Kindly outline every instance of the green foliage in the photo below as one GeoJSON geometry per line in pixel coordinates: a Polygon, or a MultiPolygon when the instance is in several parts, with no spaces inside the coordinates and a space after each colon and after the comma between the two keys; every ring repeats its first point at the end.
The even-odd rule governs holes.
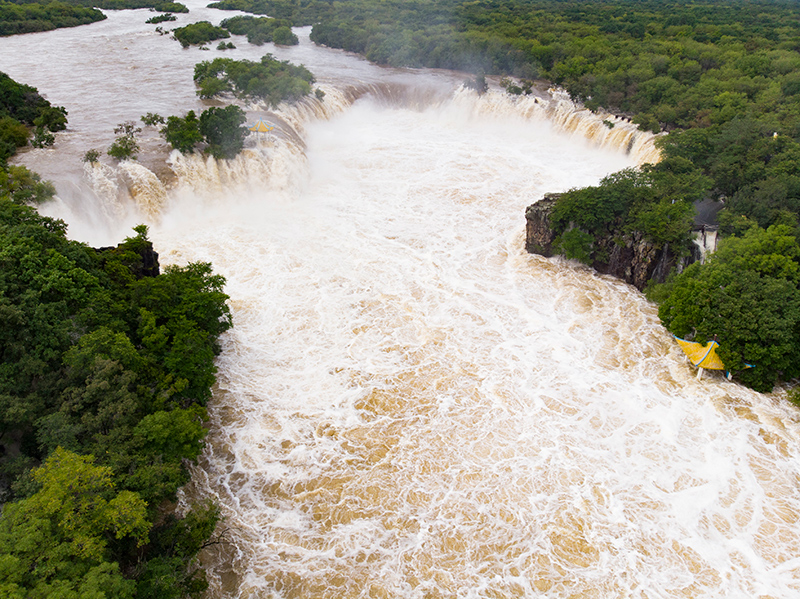
{"type": "Polygon", "coordinates": [[[164,138],[173,148],[178,150],[183,153],[189,153],[193,151],[196,145],[204,141],[204,137],[200,130],[200,122],[193,111],[189,111],[185,117],[181,117],[171,116],[167,118],[166,124],[160,131],[164,138]]]}
{"type": "Polygon", "coordinates": [[[83,162],[93,164],[99,161],[100,156],[100,152],[95,149],[88,149],[85,153],[82,159],[83,162]]]}
{"type": "Polygon", "coordinates": [[[144,125],[149,126],[155,126],[159,124],[164,124],[165,120],[162,116],[152,112],[148,112],[147,114],[140,117],[140,119],[144,125]]]}
{"type": "Polygon", "coordinates": [[[767,229],[753,227],[741,238],[725,239],[719,249],[704,265],[693,264],[659,291],[661,301],[658,315],[670,331],[681,337],[692,337],[702,342],[717,335],[720,343],[719,354],[728,369],[737,372],[742,381],[758,390],[769,391],[775,382],[800,376],[800,362],[796,359],[800,348],[800,290],[800,247],[793,229],[784,225],[774,225],[767,229]],[[751,369],[744,369],[746,363],[756,365],[751,369]]]}
{"type": "Polygon", "coordinates": [[[50,30],[65,27],[73,27],[102,20],[107,17],[100,11],[92,7],[74,6],[69,3],[54,1],[42,4],[36,3],[20,3],[0,1],[0,36],[5,36],[50,30]]]}
{"type": "Polygon", "coordinates": [[[36,133],[33,144],[38,148],[53,145],[54,137],[51,133],[65,129],[67,122],[67,111],[62,107],[54,107],[46,100],[40,96],[35,88],[14,81],[4,73],[0,73],[0,165],[16,153],[17,148],[25,146],[30,135],[28,127],[36,126],[36,133]]]}
{"type": "Polygon", "coordinates": [[[248,42],[259,46],[272,41],[278,44],[289,45],[295,45],[299,42],[296,36],[292,33],[287,21],[270,18],[256,18],[248,16],[239,16],[223,20],[220,26],[227,29],[234,35],[247,35],[248,42]]]}
{"type": "Polygon", "coordinates": [[[191,45],[196,45],[201,44],[219,39],[230,37],[230,33],[222,27],[217,27],[206,21],[200,21],[174,30],[173,35],[181,44],[185,48],[191,45]]]}
{"type": "Polygon", "coordinates": [[[184,4],[177,2],[172,2],[169,1],[165,2],[157,2],[153,3],[154,10],[167,13],[188,13],[189,9],[184,4]]]}
{"type": "Polygon", "coordinates": [[[43,128],[53,132],[60,131],[66,129],[67,121],[67,112],[65,108],[61,107],[46,106],[39,110],[39,115],[34,119],[33,124],[38,128],[43,128]]]}
{"type": "Polygon", "coordinates": [[[38,148],[50,147],[50,146],[54,145],[55,139],[54,135],[45,129],[41,127],[36,127],[34,137],[31,143],[32,146],[38,148]]]}
{"type": "Polygon", "coordinates": [[[314,76],[303,66],[293,65],[287,61],[279,61],[268,53],[258,62],[220,58],[195,64],[194,81],[199,86],[198,95],[205,98],[212,97],[226,91],[232,91],[237,98],[264,101],[275,107],[282,102],[294,102],[310,94],[314,76]]]}
{"type": "Polygon", "coordinates": [[[22,166],[9,165],[5,168],[0,168],[0,197],[4,197],[18,204],[38,204],[50,200],[55,194],[55,189],[51,183],[42,181],[39,175],[22,166]]]}
{"type": "Polygon", "coordinates": [[[296,35],[292,32],[290,27],[286,26],[282,26],[276,28],[273,32],[273,42],[278,45],[286,45],[286,46],[299,44],[299,40],[296,35]]]}
{"type": "Polygon", "coordinates": [[[205,434],[205,407],[215,375],[214,358],[219,351],[218,337],[231,325],[221,278],[206,264],[171,267],[158,276],[145,262],[153,253],[144,225],[117,247],[96,250],[66,239],[64,225],[10,199],[6,189],[0,195],[0,340],[0,436],[17,447],[20,457],[0,456],[3,489],[13,488],[19,502],[5,506],[0,523],[0,593],[10,596],[121,596],[197,596],[206,586],[194,562],[196,551],[208,540],[220,514],[207,506],[182,518],[164,514],[163,507],[188,480],[187,461],[198,457],[205,434]],[[29,467],[44,459],[44,467],[30,475],[29,467]]]}
{"type": "Polygon", "coordinates": [[[17,148],[27,145],[27,141],[30,133],[28,129],[21,123],[15,119],[9,116],[0,117],[0,162],[5,161],[16,153],[17,148]]]}
{"type": "Polygon", "coordinates": [[[319,21],[322,16],[332,12],[333,3],[327,0],[224,0],[209,4],[209,7],[224,10],[238,10],[251,13],[267,15],[279,19],[286,20],[290,26],[298,26],[311,25],[319,21]]]}
{"type": "Polygon", "coordinates": [[[118,160],[135,160],[140,149],[135,136],[142,131],[132,122],[118,124],[114,131],[118,136],[107,151],[107,154],[118,160]]]}
{"type": "Polygon", "coordinates": [[[165,13],[167,14],[162,14],[154,16],[144,21],[148,24],[159,24],[157,23],[176,21],[177,17],[170,13],[165,13]]]}
{"type": "Polygon", "coordinates": [[[110,469],[95,465],[93,458],[75,454],[59,448],[32,475],[41,488],[28,498],[4,506],[3,516],[0,520],[0,590],[5,596],[38,597],[56,596],[74,598],[93,596],[133,597],[135,586],[133,582],[122,577],[118,564],[112,560],[108,550],[109,540],[130,537],[139,545],[145,544],[150,525],[146,517],[146,505],[137,495],[128,491],[116,492],[110,469]]]}
{"type": "MultiPolygon", "coordinates": [[[[549,219],[557,235],[563,235],[572,228],[579,229],[596,240],[625,234],[642,233],[647,241],[659,247],[667,244],[678,254],[686,252],[694,214],[693,202],[703,198],[712,182],[686,158],[668,155],[657,165],[645,165],[641,170],[627,169],[604,178],[598,186],[570,190],[560,196],[549,219]]],[[[576,233],[571,233],[566,245],[561,240],[561,249],[573,248],[575,258],[590,263],[599,257],[592,254],[587,258],[582,254],[594,245],[583,238],[579,240],[576,233]]]]}
{"type": "Polygon", "coordinates": [[[577,260],[586,264],[591,264],[592,258],[592,245],[595,237],[577,228],[573,228],[565,232],[554,240],[554,247],[567,258],[577,260]]]}
{"type": "Polygon", "coordinates": [[[224,108],[211,108],[204,111],[200,118],[200,130],[209,145],[208,150],[216,158],[232,158],[238,154],[243,147],[245,137],[249,134],[249,130],[244,125],[246,117],[243,111],[237,106],[231,105],[224,108]]]}

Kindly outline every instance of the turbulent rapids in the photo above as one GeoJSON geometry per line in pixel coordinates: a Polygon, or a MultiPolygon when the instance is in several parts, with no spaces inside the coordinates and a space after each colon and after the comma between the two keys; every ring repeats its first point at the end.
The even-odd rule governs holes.
{"type": "MultiPolygon", "coordinates": [[[[78,156],[105,133],[80,111],[91,99],[42,68],[26,80],[0,59],[0,68],[48,92],[50,100],[67,106],[74,128],[59,140],[74,166],[47,150],[31,151],[22,160],[56,182],[62,202],[48,210],[69,221],[72,235],[107,244],[144,219],[164,262],[210,261],[226,278],[235,327],[224,339],[207,449],[181,499],[182,505],[211,497],[224,508],[224,541],[203,553],[213,598],[518,598],[793,597],[800,593],[800,421],[788,405],[715,378],[699,381],[648,302],[635,289],[574,264],[523,253],[524,208],[544,193],[594,183],[605,174],[655,158],[651,137],[611,116],[612,129],[559,94],[513,100],[495,91],[481,97],[460,88],[453,74],[381,70],[340,52],[315,48],[307,41],[285,55],[318,73],[326,97],[269,114],[276,135],[256,140],[231,163],[171,154],[163,172],[151,165],[91,166],[82,172],[78,156]]],[[[88,28],[38,35],[64,61],[83,36],[99,30],[111,47],[142,43],[143,12],[123,12],[88,28]]],[[[147,37],[154,49],[131,68],[158,79],[158,61],[199,61],[158,36],[147,37]]],[[[185,95],[186,80],[157,80],[178,98],[161,99],[173,115],[195,106],[185,95]]],[[[154,105],[124,106],[123,97],[101,121],[135,119],[154,105]]],[[[214,10],[191,7],[193,18],[221,19],[214,10]]],[[[81,70],[79,49],[73,66],[92,86],[92,69],[81,70]]],[[[0,54],[21,39],[0,40],[0,54]]]]}

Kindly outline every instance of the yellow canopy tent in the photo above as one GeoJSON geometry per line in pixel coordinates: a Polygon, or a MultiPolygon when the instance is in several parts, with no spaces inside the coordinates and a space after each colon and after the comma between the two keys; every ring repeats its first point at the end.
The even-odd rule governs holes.
{"type": "Polygon", "coordinates": [[[267,123],[260,119],[253,125],[248,127],[249,130],[254,132],[261,133],[267,133],[273,130],[275,127],[267,123]]]}
{"type": "MultiPolygon", "coordinates": [[[[716,349],[720,345],[714,340],[710,341],[705,345],[701,345],[700,343],[687,341],[680,338],[674,337],[693,365],[698,366],[698,372],[697,376],[698,380],[701,378],[704,369],[713,370],[726,370],[726,377],[730,380],[732,376],[732,372],[728,372],[722,361],[716,353],[716,349]]],[[[756,367],[754,365],[746,363],[744,365],[744,369],[756,367]]]]}
{"type": "Polygon", "coordinates": [[[692,364],[700,368],[715,370],[725,370],[725,367],[721,360],[716,353],[716,348],[720,345],[715,341],[710,341],[705,345],[701,345],[700,343],[687,341],[676,337],[678,343],[689,358],[692,364]]]}

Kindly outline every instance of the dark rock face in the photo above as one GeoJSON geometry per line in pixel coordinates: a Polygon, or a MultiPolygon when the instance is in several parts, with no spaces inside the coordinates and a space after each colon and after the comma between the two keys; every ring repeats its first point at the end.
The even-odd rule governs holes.
{"type": "MultiPolygon", "coordinates": [[[[593,262],[591,266],[600,273],[615,276],[643,291],[649,281],[664,282],[669,274],[674,269],[682,270],[685,266],[697,259],[694,251],[689,258],[679,258],[669,246],[659,247],[645,240],[641,233],[613,235],[595,242],[594,255],[607,257],[593,262]]],[[[548,257],[556,253],[552,246],[556,236],[550,224],[550,215],[560,194],[546,194],[542,200],[526,208],[526,251],[548,257]]]]}
{"type": "Polygon", "coordinates": [[[561,194],[553,193],[544,195],[543,199],[527,208],[525,214],[527,222],[526,229],[526,251],[548,257],[553,256],[552,244],[556,236],[550,224],[550,215],[557,201],[561,194]]]}
{"type": "Polygon", "coordinates": [[[148,241],[144,247],[139,252],[142,259],[141,267],[132,269],[137,279],[145,277],[157,277],[160,273],[160,266],[158,258],[158,253],[154,251],[152,243],[148,241]]]}
{"type": "MultiPolygon", "coordinates": [[[[145,277],[157,277],[160,273],[159,255],[154,249],[151,241],[145,241],[135,250],[141,258],[141,262],[129,265],[132,272],[136,279],[141,279],[145,277]]],[[[107,247],[95,248],[95,251],[101,254],[108,251],[114,252],[122,248],[123,243],[116,247],[111,246],[107,247]]]]}

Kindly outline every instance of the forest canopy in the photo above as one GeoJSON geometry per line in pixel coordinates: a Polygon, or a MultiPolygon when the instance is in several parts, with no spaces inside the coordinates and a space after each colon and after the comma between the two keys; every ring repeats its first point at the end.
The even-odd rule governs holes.
{"type": "Polygon", "coordinates": [[[101,591],[121,597],[192,597],[204,589],[202,574],[193,566],[196,553],[209,538],[220,515],[214,506],[199,506],[182,519],[165,508],[188,478],[187,461],[198,457],[205,435],[206,405],[215,376],[214,357],[220,350],[218,336],[232,325],[221,278],[205,263],[168,268],[161,274],[144,226],[116,248],[95,249],[67,239],[65,223],[43,216],[0,189],[0,316],[0,435],[3,451],[0,457],[0,488],[5,502],[0,527],[0,593],[4,596],[98,596],[101,591]]]}
{"type": "Polygon", "coordinates": [[[107,17],[100,11],[91,7],[75,6],[65,2],[33,3],[19,4],[0,0],[0,36],[5,36],[50,30],[65,27],[73,27],[102,20],[107,17]]]}
{"type": "Polygon", "coordinates": [[[195,65],[194,80],[199,89],[197,93],[202,98],[212,98],[224,93],[231,93],[239,99],[258,100],[267,102],[270,106],[275,107],[282,102],[294,102],[309,94],[315,80],[313,74],[301,65],[294,65],[287,61],[278,61],[271,54],[267,54],[258,62],[220,58],[209,61],[204,61],[195,65]]]}
{"type": "MultiPolygon", "coordinates": [[[[65,222],[40,215],[32,205],[48,201],[55,193],[53,186],[28,169],[2,161],[0,165],[0,368],[0,554],[0,595],[7,597],[198,597],[207,586],[195,560],[198,552],[211,538],[221,514],[214,504],[193,506],[184,516],[174,512],[177,490],[189,480],[188,464],[200,454],[206,432],[206,407],[215,379],[214,357],[220,353],[219,336],[232,325],[222,277],[213,273],[208,262],[161,269],[144,225],[116,247],[95,248],[67,239],[65,222]]],[[[53,107],[32,88],[2,75],[0,101],[3,119],[43,126],[65,125],[65,111],[53,107]]]]}

